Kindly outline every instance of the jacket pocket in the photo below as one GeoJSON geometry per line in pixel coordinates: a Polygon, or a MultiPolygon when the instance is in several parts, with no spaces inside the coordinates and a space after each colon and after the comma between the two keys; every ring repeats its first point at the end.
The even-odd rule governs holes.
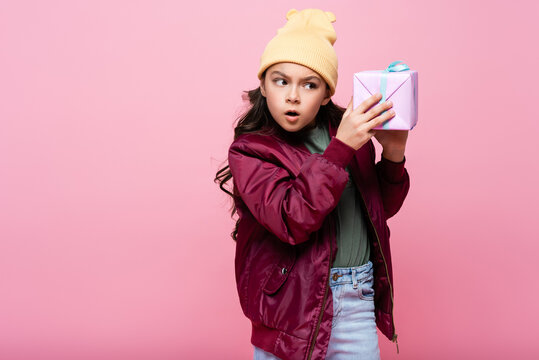
{"type": "Polygon", "coordinates": [[[278,263],[274,264],[268,276],[264,282],[262,287],[264,293],[268,295],[272,295],[276,294],[279,290],[285,283],[296,261],[296,257],[295,250],[292,250],[291,254],[280,259],[278,263]]]}
{"type": "Polygon", "coordinates": [[[304,340],[308,339],[311,331],[311,323],[307,309],[312,305],[307,303],[312,300],[308,290],[302,292],[302,277],[294,273],[298,255],[297,251],[294,247],[290,246],[289,251],[281,254],[281,258],[270,266],[265,275],[262,284],[259,288],[260,293],[259,301],[253,309],[257,309],[256,318],[265,326],[304,340]]]}

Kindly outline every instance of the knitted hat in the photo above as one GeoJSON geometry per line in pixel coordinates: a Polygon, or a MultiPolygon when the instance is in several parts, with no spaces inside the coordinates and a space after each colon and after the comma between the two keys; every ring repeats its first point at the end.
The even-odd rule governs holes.
{"type": "Polygon", "coordinates": [[[272,65],[282,62],[291,62],[306,66],[319,74],[326,82],[330,89],[330,95],[334,95],[338,77],[337,72],[338,65],[336,53],[333,46],[337,36],[332,24],[336,19],[334,14],[317,9],[307,9],[300,11],[291,8],[286,15],[288,22],[277,31],[277,35],[268,43],[261,58],[258,74],[260,80],[263,72],[272,65]]]}

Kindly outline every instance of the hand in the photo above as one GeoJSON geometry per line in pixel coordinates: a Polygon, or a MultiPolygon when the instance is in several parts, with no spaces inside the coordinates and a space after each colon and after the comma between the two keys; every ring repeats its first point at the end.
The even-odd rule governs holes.
{"type": "Polygon", "coordinates": [[[354,110],[352,110],[353,104],[352,98],[343,116],[341,122],[337,130],[336,138],[353,148],[357,150],[375,135],[374,128],[382,124],[386,121],[394,117],[395,114],[393,110],[388,110],[392,108],[392,101],[387,101],[375,106],[383,96],[378,93],[366,99],[354,110]]]}
{"type": "Polygon", "coordinates": [[[404,159],[404,155],[408,134],[408,130],[375,130],[374,135],[377,141],[382,145],[383,149],[382,156],[385,158],[394,162],[400,162],[404,159]]]}

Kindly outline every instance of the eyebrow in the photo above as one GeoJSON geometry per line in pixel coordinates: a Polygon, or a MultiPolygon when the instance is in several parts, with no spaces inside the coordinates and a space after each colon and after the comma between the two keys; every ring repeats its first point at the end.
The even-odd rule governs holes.
{"type": "MultiPolygon", "coordinates": [[[[312,75],[310,76],[308,76],[302,79],[301,80],[305,81],[315,79],[320,81],[320,78],[318,76],[312,75]]],[[[279,71],[275,70],[269,75],[274,75],[276,74],[282,76],[286,78],[289,78],[289,76],[279,71]]]]}

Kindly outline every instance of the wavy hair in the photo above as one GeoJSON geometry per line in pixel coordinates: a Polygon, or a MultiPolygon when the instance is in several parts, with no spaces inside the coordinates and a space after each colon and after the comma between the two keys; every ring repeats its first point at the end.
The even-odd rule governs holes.
{"type": "MultiPolygon", "coordinates": [[[[305,128],[297,132],[288,132],[283,129],[276,123],[271,114],[267,105],[266,98],[261,94],[260,86],[258,88],[244,92],[249,100],[250,106],[237,120],[237,124],[234,130],[234,141],[241,135],[248,133],[255,133],[265,135],[277,135],[291,143],[296,143],[303,140],[306,133],[309,129],[305,128]]],[[[326,105],[322,105],[317,113],[314,126],[330,123],[336,129],[340,123],[345,109],[330,100],[326,105]]],[[[231,218],[236,212],[236,201],[241,199],[234,185],[232,191],[226,190],[225,186],[232,177],[229,166],[227,165],[217,171],[214,182],[219,184],[220,189],[232,197],[231,218]]],[[[234,230],[230,234],[235,242],[237,238],[238,226],[240,220],[237,219],[234,230]]],[[[262,79],[266,76],[264,72],[262,79]]]]}

